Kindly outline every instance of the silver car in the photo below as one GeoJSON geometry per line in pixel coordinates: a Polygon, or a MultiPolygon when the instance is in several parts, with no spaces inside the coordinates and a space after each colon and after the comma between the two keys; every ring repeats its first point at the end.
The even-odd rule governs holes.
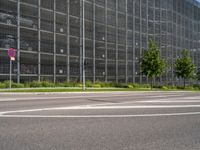
{"type": "MultiPolygon", "coordinates": [[[[17,23],[17,15],[11,11],[6,11],[0,10],[0,22],[3,22],[10,25],[11,24],[16,25],[17,23]]],[[[37,25],[33,23],[35,22],[29,18],[21,17],[20,18],[20,23],[23,27],[24,26],[30,27],[36,29],[37,27],[37,25]]]]}
{"type": "MultiPolygon", "coordinates": [[[[12,47],[12,48],[16,48],[17,46],[17,40],[15,36],[11,35],[6,35],[4,36],[0,36],[0,46],[1,48],[5,48],[8,49],[12,47]]],[[[27,50],[32,51],[33,48],[31,47],[29,43],[24,40],[21,39],[20,44],[20,48],[23,50],[27,50]]]]}

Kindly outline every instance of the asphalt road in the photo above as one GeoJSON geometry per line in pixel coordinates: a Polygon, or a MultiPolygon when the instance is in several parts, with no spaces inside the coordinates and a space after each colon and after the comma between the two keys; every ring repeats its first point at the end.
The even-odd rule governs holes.
{"type": "Polygon", "coordinates": [[[0,94],[0,150],[200,150],[200,93],[194,92],[111,92],[107,93],[74,93],[30,94],[0,94]]]}

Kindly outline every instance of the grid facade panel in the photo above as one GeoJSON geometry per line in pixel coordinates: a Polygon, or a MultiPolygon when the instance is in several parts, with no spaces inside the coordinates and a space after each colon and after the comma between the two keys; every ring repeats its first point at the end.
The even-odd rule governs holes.
{"type": "MultiPolygon", "coordinates": [[[[140,74],[140,68],[139,59],[144,49],[147,49],[149,40],[153,38],[161,51],[161,55],[166,59],[169,65],[165,74],[157,80],[158,82],[169,83],[176,83],[180,82],[174,76],[173,65],[174,61],[180,54],[181,50],[185,48],[189,49],[194,63],[199,69],[200,51],[200,4],[192,0],[84,0],[85,10],[85,37],[86,61],[85,65],[86,73],[86,79],[94,81],[130,82],[147,83],[149,80],[140,74]]],[[[56,82],[71,81],[81,82],[82,75],[81,71],[82,65],[82,22],[83,15],[82,12],[83,0],[0,0],[0,50],[1,54],[0,73],[0,80],[7,80],[7,76],[9,72],[9,60],[7,54],[7,50],[11,47],[15,48],[18,54],[13,68],[14,80],[21,82],[36,80],[48,80],[56,82]]]]}

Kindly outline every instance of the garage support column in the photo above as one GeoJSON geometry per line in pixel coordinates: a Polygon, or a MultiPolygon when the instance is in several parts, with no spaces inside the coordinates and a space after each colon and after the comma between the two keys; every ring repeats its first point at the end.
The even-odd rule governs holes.
{"type": "Polygon", "coordinates": [[[107,82],[108,78],[107,80],[108,72],[108,44],[107,41],[108,43],[107,34],[107,30],[108,32],[107,27],[107,23],[108,25],[107,20],[107,0],[105,0],[105,82],[107,82]]]}
{"type": "Polygon", "coordinates": [[[95,36],[96,36],[95,30],[96,26],[95,23],[96,21],[95,16],[96,12],[95,5],[95,0],[93,2],[93,83],[95,83],[96,79],[96,59],[95,58],[96,52],[95,48],[96,50],[95,46],[96,48],[95,38],[96,40],[95,36]]]}
{"type": "Polygon", "coordinates": [[[41,81],[41,34],[40,30],[41,26],[41,9],[40,11],[41,4],[41,0],[39,0],[38,3],[38,81],[41,81]]]}
{"type": "Polygon", "coordinates": [[[80,82],[83,82],[82,78],[83,80],[82,68],[83,66],[82,65],[83,61],[82,56],[83,56],[82,52],[83,44],[83,31],[82,27],[83,23],[82,24],[83,20],[82,18],[83,16],[82,12],[84,11],[82,11],[83,7],[83,0],[80,0],[80,19],[79,17],[80,23],[80,58],[79,56],[80,64],[80,72],[79,70],[80,74],[79,72],[80,76],[80,80],[79,78],[80,82]]]}
{"type": "Polygon", "coordinates": [[[70,53],[69,50],[70,46],[69,43],[70,45],[69,40],[69,25],[70,21],[69,20],[69,0],[67,0],[67,82],[69,82],[70,78],[70,56],[69,58],[70,53]]]}
{"type": "Polygon", "coordinates": [[[118,83],[119,77],[119,71],[118,68],[119,70],[118,63],[118,1],[116,1],[116,83],[118,83]]]}
{"type": "Polygon", "coordinates": [[[125,31],[126,29],[125,33],[126,31],[126,36],[125,34],[126,38],[126,42],[125,40],[126,44],[125,50],[126,54],[126,61],[125,74],[126,77],[125,78],[126,85],[128,82],[128,68],[129,70],[128,66],[129,62],[128,64],[128,4],[127,6],[128,2],[129,1],[125,0],[126,6],[126,24],[125,22],[126,26],[125,31]]]}
{"type": "Polygon", "coordinates": [[[17,83],[20,83],[20,0],[18,0],[17,3],[17,83]]]}
{"type": "Polygon", "coordinates": [[[53,12],[54,20],[53,18],[54,22],[54,63],[53,61],[54,67],[54,71],[53,80],[55,84],[56,80],[56,0],[54,0],[54,8],[53,12]]]}
{"type": "Polygon", "coordinates": [[[133,84],[135,81],[136,73],[135,68],[136,64],[135,66],[136,63],[135,50],[136,52],[135,47],[135,1],[133,1],[133,69],[132,67],[133,71],[133,84]]]}

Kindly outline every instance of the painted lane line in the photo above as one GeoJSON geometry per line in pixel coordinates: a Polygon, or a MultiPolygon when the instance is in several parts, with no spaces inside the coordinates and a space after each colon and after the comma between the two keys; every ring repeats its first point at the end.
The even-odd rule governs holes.
{"type": "Polygon", "coordinates": [[[176,100],[170,100],[167,98],[164,99],[154,100],[147,100],[139,101],[141,100],[135,101],[128,101],[116,103],[111,103],[107,102],[109,103],[94,104],[91,106],[107,106],[111,105],[115,106],[119,105],[130,104],[145,103],[169,103],[167,102],[172,103],[170,102],[175,103],[177,103],[175,102],[180,103],[185,103],[183,102],[188,103],[192,102],[190,103],[200,102],[200,99],[199,101],[197,100],[187,100],[189,101],[185,100],[184,101],[178,100],[174,99],[176,100]]]}
{"type": "Polygon", "coordinates": [[[148,100],[146,101],[137,101],[137,103],[193,103],[200,102],[200,100],[154,100],[150,101],[152,100],[148,100]]]}
{"type": "Polygon", "coordinates": [[[0,118],[127,118],[144,117],[154,117],[171,116],[179,116],[196,115],[200,115],[200,112],[190,112],[186,113],[175,113],[159,114],[146,114],[130,115],[51,115],[53,116],[45,115],[0,115],[0,118]]]}
{"type": "MultiPolygon", "coordinates": [[[[81,96],[74,96],[66,97],[68,96],[56,97],[34,97],[18,98],[13,98],[15,99],[11,98],[4,98],[0,99],[0,103],[2,101],[21,101],[36,100],[42,100],[57,99],[69,99],[84,98],[105,98],[120,97],[129,97],[130,95],[118,95],[106,96],[107,95],[100,96],[102,95],[98,96],[91,96],[83,95],[81,96]]],[[[139,95],[132,95],[130,96],[141,96],[139,95]]]]}
{"type": "MultiPolygon", "coordinates": [[[[0,102],[13,101],[24,101],[39,100],[47,100],[62,99],[69,99],[84,98],[106,98],[104,99],[108,98],[112,98],[114,97],[119,98],[123,97],[128,98],[126,97],[130,98],[134,98],[136,96],[142,96],[140,95],[115,95],[109,96],[105,95],[93,96],[81,95],[83,96],[72,96],[68,97],[70,96],[66,97],[68,96],[52,97],[53,96],[49,97],[28,97],[24,98],[24,97],[19,98],[21,97],[17,98],[0,98],[0,102]]],[[[154,98],[154,96],[148,95],[143,96],[148,98],[149,97],[154,98]]],[[[169,99],[172,97],[165,96],[161,96],[162,99],[162,97],[165,98],[169,99]]]]}
{"type": "Polygon", "coordinates": [[[15,98],[6,98],[4,99],[0,99],[0,102],[8,102],[17,101],[17,99],[15,98]]]}
{"type": "Polygon", "coordinates": [[[190,100],[191,99],[196,100],[194,99],[199,100],[200,100],[200,97],[198,96],[192,96],[190,97],[186,97],[176,98],[179,99],[186,99],[190,100]]]}
{"type": "Polygon", "coordinates": [[[32,112],[45,111],[62,110],[104,110],[113,109],[111,110],[116,109],[152,109],[169,108],[200,108],[200,105],[150,105],[134,106],[98,106],[96,107],[88,105],[89,106],[80,106],[64,107],[60,107],[48,108],[34,109],[22,110],[10,111],[0,112],[0,115],[2,115],[14,113],[21,113],[32,112]]]}

